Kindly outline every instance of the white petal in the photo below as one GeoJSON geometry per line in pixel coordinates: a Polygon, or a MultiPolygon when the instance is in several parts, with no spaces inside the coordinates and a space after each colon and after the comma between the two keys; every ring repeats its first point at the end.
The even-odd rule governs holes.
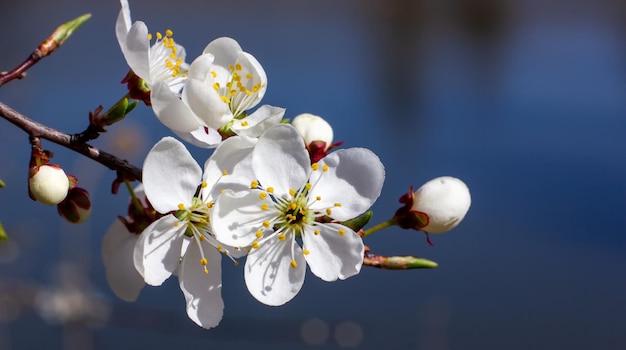
{"type": "Polygon", "coordinates": [[[179,132],[172,130],[175,134],[183,140],[198,147],[205,148],[214,148],[220,144],[222,140],[222,137],[216,129],[215,129],[202,126],[191,132],[179,132]]]}
{"type": "Polygon", "coordinates": [[[102,248],[102,257],[106,273],[106,277],[111,290],[122,300],[131,302],[136,300],[145,283],[143,278],[135,267],[133,257],[135,245],[139,236],[129,232],[120,220],[116,219],[103,237],[102,248]]]}
{"type": "Polygon", "coordinates": [[[263,105],[250,115],[243,119],[233,120],[233,124],[231,128],[237,135],[243,135],[256,138],[260,136],[269,128],[280,123],[285,113],[285,109],[268,105],[263,105]],[[248,124],[245,126],[241,125],[244,122],[248,124]]]}
{"type": "Polygon", "coordinates": [[[354,217],[369,209],[379,196],[382,188],[385,176],[384,167],[377,156],[370,150],[362,148],[351,148],[336,151],[323,158],[319,163],[319,170],[314,172],[311,176],[311,183],[316,184],[311,191],[312,196],[321,196],[321,200],[312,205],[312,209],[332,208],[332,218],[339,220],[346,220],[354,217]],[[327,173],[322,171],[323,164],[329,165],[327,173]],[[335,203],[339,203],[342,205],[333,207],[335,203]]]}
{"type": "Polygon", "coordinates": [[[120,0],[121,8],[117,19],[115,28],[116,32],[116,37],[123,53],[126,49],[126,37],[131,27],[131,21],[129,5],[127,0],[120,0]]]}
{"type": "Polygon", "coordinates": [[[181,225],[175,226],[180,222],[172,215],[168,215],[159,219],[146,228],[139,238],[136,243],[133,257],[135,266],[140,273],[143,270],[144,281],[148,284],[154,286],[160,286],[178,267],[180,260],[185,226],[181,225]]]}
{"type": "Polygon", "coordinates": [[[303,236],[303,247],[310,252],[305,257],[312,272],[321,279],[327,281],[334,281],[338,279],[345,279],[359,273],[363,262],[364,246],[361,238],[351,229],[339,224],[319,224],[312,228],[308,228],[303,236]],[[320,234],[316,235],[312,231],[317,228],[320,234]],[[343,230],[343,235],[339,234],[339,230],[343,230]]]}
{"type": "Polygon", "coordinates": [[[307,145],[315,141],[321,141],[325,142],[327,147],[331,145],[333,140],[333,130],[329,123],[322,118],[318,116],[306,113],[296,116],[291,123],[297,129],[304,139],[307,145]]]}
{"type": "Polygon", "coordinates": [[[201,248],[196,243],[192,243],[184,256],[179,272],[179,283],[186,300],[186,309],[189,318],[203,328],[212,328],[218,325],[222,318],[224,305],[221,293],[222,284],[221,267],[221,254],[212,246],[208,244],[203,244],[201,248]],[[208,260],[207,268],[210,273],[204,274],[204,267],[200,262],[202,257],[199,250],[203,248],[204,256],[208,260]]]}
{"type": "Polygon", "coordinates": [[[202,198],[206,201],[213,201],[224,190],[229,189],[236,192],[249,189],[252,181],[256,179],[253,172],[251,161],[253,148],[258,139],[236,136],[229,138],[220,144],[211,156],[206,162],[204,168],[203,181],[207,182],[208,186],[202,189],[202,198]]]}
{"type": "Polygon", "coordinates": [[[414,203],[412,209],[427,214],[429,218],[429,223],[422,230],[429,233],[444,233],[454,228],[461,222],[469,209],[471,204],[471,198],[469,190],[466,184],[458,178],[447,176],[443,176],[431,180],[424,184],[415,192],[414,203]]]}
{"type": "Polygon", "coordinates": [[[276,218],[278,214],[269,196],[262,200],[259,195],[262,191],[256,190],[238,192],[226,191],[219,196],[216,201],[211,212],[211,222],[214,234],[217,240],[224,244],[235,247],[240,247],[249,246],[253,241],[257,239],[256,233],[259,229],[263,229],[262,223],[276,218]],[[264,210],[260,209],[262,204],[268,204],[268,209],[264,210]]]}
{"type": "Polygon", "coordinates": [[[215,64],[219,65],[223,67],[227,67],[235,62],[238,56],[238,53],[242,51],[242,49],[235,39],[227,37],[221,37],[214,40],[205,47],[203,54],[211,54],[215,56],[215,64]]]}
{"type": "Polygon", "coordinates": [[[231,120],[233,116],[229,108],[228,104],[221,100],[219,93],[214,88],[213,83],[198,79],[188,79],[183,90],[182,97],[184,101],[198,118],[204,122],[207,126],[218,129],[231,120]]]}
{"type": "Polygon", "coordinates": [[[126,50],[123,50],[125,58],[129,66],[134,72],[138,76],[145,80],[150,85],[151,83],[149,58],[150,44],[148,37],[148,30],[146,24],[140,21],[136,21],[131,27],[126,37],[126,50]]]}
{"type": "Polygon", "coordinates": [[[201,182],[202,170],[182,143],[171,137],[164,137],[149,152],[144,162],[142,178],[146,195],[155,210],[163,214],[173,210],[177,210],[179,204],[190,205],[197,188],[201,182]]]}
{"type": "Polygon", "coordinates": [[[303,140],[296,130],[291,125],[281,124],[271,128],[262,135],[254,149],[253,154],[252,162],[255,173],[261,185],[266,188],[271,186],[275,188],[275,192],[278,196],[288,193],[289,189],[297,190],[306,183],[308,174],[310,167],[310,159],[308,153],[305,148],[303,140]]]}
{"type": "Polygon", "coordinates": [[[182,102],[177,93],[173,92],[165,82],[159,81],[154,83],[151,87],[150,97],[153,110],[158,119],[167,127],[178,132],[191,132],[198,129],[201,125],[200,121],[183,101],[182,102]]]}
{"type": "Polygon", "coordinates": [[[276,238],[267,241],[257,249],[248,254],[245,266],[244,278],[249,292],[258,300],[266,305],[275,306],[280,306],[291,300],[300,290],[304,282],[306,267],[306,263],[303,253],[299,246],[295,243],[291,237],[287,237],[287,239],[281,241],[276,238]],[[292,243],[294,246],[294,254],[293,258],[297,264],[296,268],[291,267],[292,255],[292,243]]]}
{"type": "Polygon", "coordinates": [[[188,78],[193,79],[205,80],[211,73],[210,73],[212,69],[214,60],[214,56],[211,54],[203,54],[198,57],[190,64],[188,72],[188,78]]]}

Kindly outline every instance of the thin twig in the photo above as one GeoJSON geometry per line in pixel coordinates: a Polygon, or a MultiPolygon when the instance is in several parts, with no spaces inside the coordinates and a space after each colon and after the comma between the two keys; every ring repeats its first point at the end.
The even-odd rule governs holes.
{"type": "Polygon", "coordinates": [[[125,175],[133,179],[141,181],[141,169],[136,167],[112,154],[102,151],[97,148],[87,144],[79,144],[72,142],[72,135],[64,133],[33,120],[21,114],[10,107],[0,102],[0,116],[17,126],[33,137],[39,137],[65,147],[94,160],[109,168],[125,175]]]}

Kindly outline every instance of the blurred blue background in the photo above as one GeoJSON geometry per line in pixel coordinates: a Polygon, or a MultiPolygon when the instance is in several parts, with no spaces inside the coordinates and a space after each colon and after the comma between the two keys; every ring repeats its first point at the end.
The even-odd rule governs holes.
{"type": "MultiPolygon", "coordinates": [[[[530,1],[515,0],[441,1],[411,0],[343,1],[167,1],[131,0],[132,20],[145,20],[151,33],[171,28],[177,42],[185,46],[191,59],[217,36],[232,36],[261,62],[270,80],[264,103],[286,107],[288,118],[307,111],[327,118],[345,147],[362,146],[377,152],[387,169],[384,191],[374,207],[376,223],[394,214],[400,195],[432,178],[446,174],[462,178],[471,189],[473,204],[464,222],[452,232],[432,237],[434,248],[427,245],[423,233],[390,228],[365,239],[377,254],[417,255],[433,259],[441,265],[433,271],[387,271],[365,267],[357,277],[329,284],[308,273],[303,289],[293,301],[280,308],[266,307],[249,296],[243,281],[243,269],[224,262],[225,317],[218,328],[203,331],[186,317],[183,297],[174,278],[160,288],[145,287],[137,303],[126,303],[115,298],[106,283],[100,256],[101,237],[117,215],[124,214],[128,196],[109,194],[114,172],[47,141],[43,145],[55,153],[54,161],[76,176],[93,197],[95,213],[87,223],[75,226],[62,222],[54,209],[29,200],[26,187],[29,146],[27,134],[0,118],[0,177],[9,187],[0,190],[0,219],[11,239],[0,245],[0,349],[123,349],[218,348],[299,349],[617,349],[626,348],[626,72],[626,5],[618,0],[530,1]]],[[[51,1],[25,0],[0,3],[0,71],[16,67],[57,25],[89,11],[94,16],[60,50],[30,69],[27,78],[1,87],[0,100],[24,114],[66,132],[80,132],[87,124],[87,113],[99,105],[110,106],[127,91],[119,82],[128,72],[113,31],[120,4],[116,1],[51,1]]],[[[124,121],[92,143],[140,165],[151,145],[170,132],[156,121],[150,109],[141,105],[124,121]]],[[[201,163],[210,153],[189,146],[201,163]]]]}

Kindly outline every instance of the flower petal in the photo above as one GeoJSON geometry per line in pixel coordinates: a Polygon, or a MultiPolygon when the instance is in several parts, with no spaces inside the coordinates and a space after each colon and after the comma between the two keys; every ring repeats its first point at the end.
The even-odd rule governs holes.
{"type": "Polygon", "coordinates": [[[327,281],[334,281],[338,279],[345,279],[359,273],[363,262],[364,246],[362,239],[351,229],[339,224],[320,224],[313,227],[308,227],[303,236],[303,248],[309,251],[305,258],[312,272],[321,279],[327,281]],[[319,229],[319,234],[314,234],[313,229],[319,229]]]}
{"type": "Polygon", "coordinates": [[[222,284],[221,267],[221,254],[214,247],[207,244],[200,246],[196,243],[192,242],[184,257],[179,270],[179,283],[186,300],[186,308],[188,317],[197,324],[204,328],[212,328],[218,325],[222,318],[224,305],[221,293],[222,284]],[[208,275],[204,273],[204,267],[201,263],[202,256],[199,249],[203,249],[204,256],[207,260],[208,275]]]}
{"type": "Polygon", "coordinates": [[[310,207],[313,209],[333,208],[330,217],[339,220],[346,220],[354,217],[369,209],[379,196],[382,188],[385,176],[384,167],[377,156],[370,150],[363,148],[352,148],[335,151],[319,161],[320,170],[313,172],[310,182],[316,184],[311,191],[312,195],[318,195],[322,198],[310,207]],[[328,172],[321,171],[324,164],[328,166],[328,172]],[[339,202],[340,206],[334,204],[339,202]]]}
{"type": "Polygon", "coordinates": [[[238,53],[242,51],[242,49],[235,39],[227,37],[221,37],[214,40],[205,47],[202,54],[211,54],[215,56],[215,64],[224,67],[228,67],[228,65],[232,65],[237,59],[238,53]]]}
{"type": "Polygon", "coordinates": [[[149,152],[144,162],[143,173],[142,177],[146,196],[156,211],[164,214],[170,211],[178,209],[179,204],[190,205],[197,188],[201,182],[202,170],[181,142],[171,137],[163,137],[149,152]]]}
{"type": "Polygon", "coordinates": [[[142,276],[136,269],[134,265],[133,254],[135,246],[139,236],[135,234],[130,233],[119,219],[116,219],[107,231],[103,238],[102,247],[102,257],[106,272],[106,277],[111,290],[121,299],[125,301],[131,302],[136,300],[145,284],[142,276]]]}
{"type": "Polygon", "coordinates": [[[306,183],[308,174],[310,167],[310,159],[308,153],[305,148],[303,140],[295,128],[290,125],[281,124],[271,128],[262,135],[254,149],[252,158],[252,162],[255,173],[260,183],[266,188],[270,186],[274,187],[277,195],[282,195],[288,193],[290,189],[298,189],[306,183]]]}
{"type": "Polygon", "coordinates": [[[256,179],[253,172],[251,161],[253,148],[258,139],[238,136],[234,136],[229,138],[220,144],[211,156],[205,163],[204,168],[203,181],[207,182],[208,186],[202,189],[202,198],[206,201],[213,201],[224,189],[229,189],[236,192],[249,189],[252,181],[256,179]]]}
{"type": "Polygon", "coordinates": [[[214,56],[211,54],[203,54],[198,57],[190,64],[188,72],[188,78],[193,79],[205,80],[211,73],[210,73],[212,69],[214,60],[214,56]]]}
{"type": "Polygon", "coordinates": [[[177,93],[173,92],[165,82],[159,81],[152,84],[151,88],[150,97],[153,110],[158,119],[167,127],[174,131],[183,132],[191,132],[197,130],[201,125],[200,121],[183,101],[182,102],[177,93]]]}
{"type": "Polygon", "coordinates": [[[125,58],[129,66],[134,72],[138,76],[146,81],[151,86],[150,65],[149,59],[150,43],[148,36],[148,29],[144,22],[138,21],[131,26],[126,37],[126,49],[122,50],[125,58]]]}
{"type": "Polygon", "coordinates": [[[121,49],[124,52],[126,49],[126,37],[131,27],[131,20],[130,13],[129,4],[127,0],[120,0],[121,8],[117,19],[115,28],[116,32],[116,36],[121,49]]]}
{"type": "Polygon", "coordinates": [[[292,238],[290,237],[282,241],[275,238],[268,240],[257,249],[248,254],[245,266],[244,278],[249,292],[258,300],[266,305],[275,306],[280,306],[291,300],[300,290],[304,282],[306,267],[306,263],[302,251],[292,238]],[[296,268],[292,267],[292,244],[293,246],[293,258],[296,262],[296,268]]]}
{"type": "Polygon", "coordinates": [[[191,132],[180,132],[172,130],[178,137],[185,141],[198,147],[205,148],[214,148],[220,144],[222,140],[222,137],[216,129],[202,126],[191,132]]]}
{"type": "Polygon", "coordinates": [[[269,196],[261,200],[260,195],[263,191],[255,190],[238,192],[226,191],[219,196],[216,201],[211,212],[211,221],[213,233],[218,241],[224,244],[235,247],[240,247],[249,246],[253,241],[257,239],[256,233],[259,229],[263,229],[263,222],[271,220],[279,216],[269,196]],[[261,204],[268,204],[268,210],[262,210],[261,204]]]}
{"type": "Polygon", "coordinates": [[[178,267],[180,260],[183,241],[182,236],[185,229],[185,225],[179,225],[178,219],[172,215],[167,215],[154,222],[146,228],[139,237],[136,243],[133,257],[135,266],[139,272],[143,272],[144,281],[148,284],[154,286],[160,286],[178,267]]]}
{"type": "Polygon", "coordinates": [[[241,135],[258,138],[262,134],[271,127],[280,123],[285,113],[285,109],[268,105],[263,105],[250,115],[243,119],[234,119],[231,128],[236,134],[241,135]]]}
{"type": "Polygon", "coordinates": [[[184,101],[198,118],[204,122],[207,126],[218,129],[231,120],[233,116],[229,108],[228,104],[223,101],[213,85],[212,78],[208,82],[200,79],[188,79],[183,90],[182,97],[184,101]]]}

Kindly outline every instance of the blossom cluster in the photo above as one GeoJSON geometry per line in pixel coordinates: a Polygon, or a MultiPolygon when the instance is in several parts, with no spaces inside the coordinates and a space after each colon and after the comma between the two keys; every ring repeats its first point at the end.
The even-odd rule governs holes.
{"type": "MultiPolygon", "coordinates": [[[[209,328],[217,326],[223,315],[221,264],[223,256],[237,264],[245,257],[244,278],[250,294],[264,304],[276,306],[285,304],[297,295],[303,284],[307,266],[314,275],[326,281],[342,280],[360,273],[365,252],[362,236],[346,222],[366,212],[380,195],[385,177],[384,167],[376,154],[365,148],[334,149],[332,128],[323,118],[308,114],[297,116],[290,122],[284,119],[285,109],[260,103],[267,89],[267,77],[260,63],[233,39],[224,37],[211,41],[197,58],[187,64],[185,49],[174,41],[172,30],[150,35],[144,22],[131,22],[128,0],[121,0],[121,8],[116,25],[116,34],[123,54],[131,70],[125,79],[132,97],[152,107],[157,118],[177,136],[191,145],[214,149],[203,165],[199,165],[183,143],[174,137],[164,137],[151,148],[143,163],[142,184],[134,190],[127,216],[115,221],[104,237],[102,252],[109,285],[122,300],[135,301],[144,285],[159,286],[175,274],[185,298],[188,317],[201,327],[209,328]]],[[[455,207],[451,213],[437,204],[443,197],[424,189],[425,204],[413,205],[418,195],[405,198],[404,227],[412,216],[423,215],[428,219],[413,229],[436,228],[433,233],[443,232],[459,223],[469,208],[469,191],[457,186],[451,190],[455,207]],[[434,204],[437,215],[427,216],[434,204]]]]}

